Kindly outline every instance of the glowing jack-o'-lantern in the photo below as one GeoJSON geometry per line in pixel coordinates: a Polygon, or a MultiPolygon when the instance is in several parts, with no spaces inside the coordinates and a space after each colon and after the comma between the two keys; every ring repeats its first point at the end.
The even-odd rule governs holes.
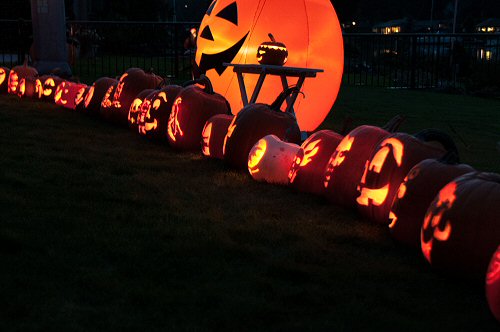
{"type": "Polygon", "coordinates": [[[140,134],[152,139],[167,140],[167,128],[171,110],[176,97],[182,89],[182,87],[177,85],[169,85],[162,89],[154,91],[145,98],[142,104],[137,118],[138,124],[138,130],[140,134]]]}
{"type": "Polygon", "coordinates": [[[67,81],[63,81],[63,82],[59,84],[54,95],[54,102],[58,105],[71,109],[76,110],[76,103],[75,103],[77,95],[82,88],[85,89],[86,85],[85,84],[75,83],[67,81]]]}
{"type": "Polygon", "coordinates": [[[301,191],[308,192],[320,195],[324,192],[323,178],[326,166],[332,153],[335,151],[339,143],[343,140],[343,136],[331,130],[321,130],[310,136],[302,145],[295,158],[289,173],[289,180],[291,186],[301,191]]]}
{"type": "Polygon", "coordinates": [[[280,94],[272,105],[257,103],[248,105],[237,114],[230,126],[224,141],[223,153],[225,162],[234,167],[240,168],[244,168],[247,164],[248,155],[251,149],[260,138],[269,135],[274,135],[283,140],[294,143],[300,143],[300,131],[295,116],[290,113],[281,111],[280,108],[287,96],[293,92],[295,88],[288,88],[280,94]]]}
{"type": "Polygon", "coordinates": [[[288,58],[288,52],[286,46],[282,43],[276,41],[273,35],[269,32],[269,36],[271,40],[270,42],[267,41],[260,44],[257,50],[257,60],[260,64],[267,65],[278,65],[280,66],[285,64],[288,58]]]}
{"type": "Polygon", "coordinates": [[[138,116],[140,115],[141,109],[143,102],[147,96],[156,91],[157,90],[151,89],[147,89],[142,91],[135,97],[135,98],[132,103],[129,110],[128,118],[128,122],[129,128],[133,131],[137,131],[138,125],[138,116]]]}
{"type": "Polygon", "coordinates": [[[26,58],[23,65],[12,68],[9,74],[8,81],[8,92],[12,94],[17,94],[18,85],[23,78],[34,77],[38,76],[38,73],[36,69],[27,65],[27,58],[26,58]]]}
{"type": "Polygon", "coordinates": [[[203,129],[202,134],[202,148],[201,148],[203,156],[219,159],[223,159],[223,151],[224,139],[227,133],[229,127],[234,117],[233,115],[222,114],[218,114],[210,118],[206,123],[203,129]]]}
{"type": "Polygon", "coordinates": [[[378,143],[392,132],[397,130],[404,119],[400,116],[397,116],[392,119],[382,128],[364,125],[356,128],[347,134],[339,144],[331,156],[325,169],[324,179],[325,195],[328,200],[336,204],[354,208],[356,205],[356,199],[358,195],[357,187],[364,171],[366,161],[372,154],[378,143]]]}
{"type": "Polygon", "coordinates": [[[85,106],[84,101],[87,94],[90,90],[90,87],[86,85],[82,86],[80,86],[77,91],[75,97],[75,109],[78,110],[82,111],[85,110],[85,106]]]}
{"type": "Polygon", "coordinates": [[[40,87],[37,85],[37,81],[35,77],[25,77],[27,78],[22,78],[19,83],[17,90],[17,95],[21,98],[34,98],[38,96],[39,91],[40,87]]]}
{"type": "Polygon", "coordinates": [[[491,257],[500,242],[500,209],[496,208],[500,205],[500,175],[492,173],[472,172],[458,177],[443,187],[428,208],[421,229],[421,247],[424,255],[434,268],[460,276],[479,276],[483,277],[491,257]]]}
{"type": "Polygon", "coordinates": [[[116,88],[113,93],[111,100],[111,106],[104,109],[103,112],[109,112],[110,114],[105,117],[119,124],[127,124],[130,107],[136,96],[142,91],[146,89],[155,89],[159,87],[163,84],[164,80],[150,71],[146,72],[144,70],[137,68],[130,68],[121,76],[116,88]]]}
{"type": "Polygon", "coordinates": [[[214,91],[210,81],[206,76],[202,78],[186,83],[187,86],[180,91],[174,102],[168,123],[168,137],[170,145],[175,148],[183,150],[195,150],[200,148],[200,141],[204,125],[209,118],[217,114],[230,114],[231,111],[226,99],[214,91]],[[198,86],[203,86],[203,89],[198,86]]]}
{"type": "Polygon", "coordinates": [[[497,320],[500,321],[500,245],[496,251],[493,255],[490,262],[486,276],[486,295],[489,306],[491,311],[497,320]]]}
{"type": "MultiPolygon", "coordinates": [[[[110,87],[117,83],[117,80],[109,77],[102,77],[95,81],[89,90],[85,97],[84,103],[86,110],[89,114],[94,114],[100,111],[101,103],[107,92],[110,87]]],[[[109,101],[109,95],[108,98],[109,101]]]]}
{"type": "Polygon", "coordinates": [[[425,130],[415,136],[402,133],[392,134],[379,143],[371,157],[367,160],[362,178],[358,187],[359,195],[356,200],[358,204],[358,211],[363,215],[378,223],[387,224],[391,223],[389,218],[391,206],[398,189],[411,168],[424,159],[437,158],[441,157],[446,154],[446,150],[450,151],[458,155],[456,147],[452,139],[444,133],[436,130],[425,130]],[[432,144],[436,142],[440,145],[432,144]]]}
{"type": "MultiPolygon", "coordinates": [[[[257,1],[245,0],[217,0],[212,2],[202,21],[197,42],[196,65],[213,81],[215,91],[222,93],[230,103],[233,110],[237,113],[243,106],[237,79],[233,69],[224,67],[222,63],[247,64],[259,64],[256,55],[261,42],[268,39],[268,32],[278,36],[286,46],[289,53],[287,65],[292,67],[323,68],[325,73],[318,74],[316,78],[304,81],[303,91],[308,100],[299,97],[295,105],[297,120],[302,130],[311,131],[317,128],[329,112],[336,98],[340,86],[343,69],[343,43],[341,29],[334,8],[329,0],[289,0],[285,2],[278,0],[257,1]]],[[[259,103],[270,104],[281,89],[282,85],[279,77],[268,76],[257,99],[259,103]]],[[[252,89],[257,83],[258,75],[247,75],[244,80],[248,88],[252,89]]],[[[296,83],[292,78],[290,84],[296,83]]]]}
{"type": "Polygon", "coordinates": [[[284,185],[288,184],[288,173],[300,146],[296,144],[283,142],[276,135],[268,135],[258,141],[250,151],[248,158],[248,170],[254,180],[264,182],[284,185]]]}
{"type": "MultiPolygon", "coordinates": [[[[110,121],[112,116],[112,112],[111,108],[113,107],[112,97],[114,92],[118,85],[118,81],[116,81],[116,82],[109,86],[106,91],[100,103],[100,108],[99,113],[102,118],[106,120],[110,121]]],[[[96,91],[96,89],[95,88],[94,91],[94,95],[96,91]]]]}
{"type": "Polygon", "coordinates": [[[409,172],[400,186],[394,199],[389,217],[391,222],[389,225],[390,232],[394,239],[402,243],[416,248],[420,248],[420,232],[427,208],[441,188],[458,176],[474,171],[469,165],[461,164],[457,164],[458,158],[454,154],[450,154],[443,159],[438,160],[432,159],[426,159],[414,166],[409,172]]]}
{"type": "Polygon", "coordinates": [[[37,85],[41,86],[38,97],[41,99],[49,101],[53,101],[54,99],[54,95],[56,91],[58,85],[64,81],[63,79],[57,76],[51,75],[46,75],[39,77],[37,80],[37,85]]]}
{"type": "Polygon", "coordinates": [[[8,68],[4,67],[0,67],[0,93],[3,92],[7,91],[8,76],[9,76],[10,71],[8,68]]]}

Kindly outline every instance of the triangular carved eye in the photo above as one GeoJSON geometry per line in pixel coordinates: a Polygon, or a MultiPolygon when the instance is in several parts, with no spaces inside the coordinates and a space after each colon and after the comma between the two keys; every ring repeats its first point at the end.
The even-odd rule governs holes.
{"type": "Polygon", "coordinates": [[[217,1],[213,1],[207,10],[206,15],[210,16],[217,1]]]}
{"type": "Polygon", "coordinates": [[[212,33],[211,30],[208,25],[203,29],[203,30],[200,35],[200,37],[209,40],[214,41],[214,38],[212,33]]]}
{"type": "Polygon", "coordinates": [[[236,25],[238,25],[238,13],[237,4],[238,3],[234,2],[229,5],[220,11],[216,16],[220,18],[224,19],[236,25]]]}

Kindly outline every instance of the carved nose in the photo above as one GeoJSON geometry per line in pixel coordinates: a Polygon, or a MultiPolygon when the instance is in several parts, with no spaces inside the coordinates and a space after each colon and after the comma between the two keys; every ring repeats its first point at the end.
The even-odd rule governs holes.
{"type": "Polygon", "coordinates": [[[214,41],[214,38],[212,34],[211,30],[208,25],[203,29],[203,30],[200,35],[200,37],[209,40],[214,41]]]}

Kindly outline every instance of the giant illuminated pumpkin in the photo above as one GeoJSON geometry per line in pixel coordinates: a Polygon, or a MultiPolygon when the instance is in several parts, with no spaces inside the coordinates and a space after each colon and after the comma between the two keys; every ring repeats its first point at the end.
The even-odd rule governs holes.
{"type": "Polygon", "coordinates": [[[421,229],[421,248],[425,257],[434,268],[458,276],[468,276],[483,277],[489,263],[490,259],[500,243],[500,196],[500,175],[493,173],[473,172],[458,177],[441,189],[427,210],[421,229]]]}
{"type": "Polygon", "coordinates": [[[358,211],[364,216],[376,222],[388,225],[391,206],[399,187],[412,167],[424,159],[439,158],[446,154],[446,150],[458,154],[456,147],[452,139],[444,133],[436,130],[425,130],[415,136],[403,133],[392,134],[379,143],[371,157],[367,160],[362,178],[358,187],[359,196],[357,197],[358,211]]]}
{"type": "Polygon", "coordinates": [[[357,186],[363,174],[366,161],[370,156],[380,141],[398,129],[403,120],[402,116],[397,116],[392,119],[382,128],[365,125],[357,127],[347,134],[339,144],[331,156],[325,169],[324,180],[324,185],[325,189],[324,194],[329,201],[347,207],[355,207],[358,194],[357,186]]]}
{"type": "MultiPolygon", "coordinates": [[[[307,98],[298,97],[295,107],[298,122],[302,130],[313,131],[324,119],[329,112],[336,98],[340,86],[343,68],[343,43],[341,29],[334,8],[329,0],[259,0],[215,0],[209,7],[199,29],[200,33],[197,40],[196,62],[202,72],[206,72],[214,85],[214,90],[225,96],[228,100],[234,113],[238,112],[243,106],[236,76],[231,68],[224,67],[222,63],[249,64],[258,64],[257,51],[261,43],[269,39],[268,34],[271,33],[286,45],[288,53],[287,66],[292,67],[321,68],[325,71],[314,78],[306,80],[302,90],[307,98]]],[[[282,88],[280,78],[267,76],[257,102],[270,104],[282,88]]],[[[245,81],[248,89],[253,89],[258,79],[258,75],[245,75],[245,81]]],[[[289,83],[294,84],[296,80],[290,79],[289,83]]]]}
{"type": "Polygon", "coordinates": [[[7,86],[8,78],[10,71],[11,70],[5,67],[0,67],[0,93],[7,91],[7,86]]]}
{"type": "Polygon", "coordinates": [[[300,146],[296,144],[284,142],[274,135],[268,135],[259,140],[252,148],[248,156],[248,171],[254,180],[264,182],[284,185],[288,184],[288,173],[300,146]]]}
{"type": "Polygon", "coordinates": [[[426,159],[414,166],[405,177],[403,182],[400,186],[394,199],[389,217],[391,222],[389,225],[390,232],[393,238],[399,242],[412,247],[420,248],[420,231],[427,208],[441,188],[455,178],[466,173],[474,171],[469,165],[461,164],[457,164],[458,160],[455,156],[455,154],[451,154],[449,158],[437,160],[435,159],[426,159]]]}
{"type": "Polygon", "coordinates": [[[312,193],[320,195],[324,192],[323,178],[326,166],[332,154],[342,140],[343,136],[331,130],[321,130],[311,135],[302,145],[295,158],[289,173],[289,180],[291,186],[300,191],[312,193]]]}
{"type": "Polygon", "coordinates": [[[486,277],[486,295],[489,306],[491,311],[497,320],[500,322],[500,244],[496,251],[493,255],[490,262],[486,277]]]}

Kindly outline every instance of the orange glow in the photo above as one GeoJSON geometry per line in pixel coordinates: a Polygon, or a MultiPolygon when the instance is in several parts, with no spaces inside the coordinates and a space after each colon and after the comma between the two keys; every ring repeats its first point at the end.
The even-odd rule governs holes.
{"type": "Polygon", "coordinates": [[[19,77],[17,73],[15,71],[11,70],[8,80],[8,92],[11,93],[16,93],[19,82],[19,77]]]}
{"type": "Polygon", "coordinates": [[[397,195],[398,199],[403,199],[406,193],[407,189],[406,183],[408,179],[406,177],[404,181],[399,187],[397,195]]]}
{"type": "MultiPolygon", "coordinates": [[[[321,124],[332,108],[338,93],[343,71],[344,54],[341,28],[335,11],[330,0],[247,1],[220,0],[213,2],[211,9],[204,17],[200,26],[197,41],[196,63],[202,68],[213,83],[214,90],[222,94],[229,102],[233,111],[238,112],[243,107],[237,78],[231,67],[224,70],[223,62],[238,64],[258,64],[257,56],[258,48],[267,39],[270,32],[286,45],[289,52],[287,66],[294,67],[322,68],[325,73],[319,73],[316,78],[306,80],[302,89],[308,100],[299,97],[294,107],[299,127],[305,131],[313,131],[321,124]],[[235,15],[231,20],[218,15],[230,6],[235,6],[235,15]]],[[[270,104],[282,90],[280,77],[267,76],[256,102],[270,104]]],[[[245,83],[248,89],[253,89],[260,75],[245,75],[245,83]]],[[[296,84],[296,79],[292,78],[289,84],[296,84]]]]}
{"type": "Polygon", "coordinates": [[[162,101],[167,102],[167,96],[165,92],[160,92],[157,96],[152,105],[153,109],[158,110],[161,105],[161,100],[164,100],[162,101]]]}
{"type": "Polygon", "coordinates": [[[145,127],[145,131],[148,131],[156,129],[158,126],[157,120],[155,118],[154,120],[151,124],[151,122],[145,122],[144,127],[145,127]]]}
{"type": "Polygon", "coordinates": [[[107,108],[111,107],[112,103],[110,99],[109,99],[115,87],[114,85],[111,85],[108,89],[101,103],[101,106],[105,108],[107,108]]]}
{"type": "Polygon", "coordinates": [[[86,108],[87,108],[91,101],[92,100],[95,88],[95,85],[92,85],[87,94],[85,97],[85,99],[84,103],[86,108]]]}
{"type": "Polygon", "coordinates": [[[78,91],[75,98],[75,102],[76,106],[80,105],[83,100],[84,100],[84,96],[86,88],[81,87],[78,91]]]}
{"type": "Polygon", "coordinates": [[[57,103],[61,100],[63,92],[63,90],[66,84],[67,83],[63,82],[57,87],[56,92],[54,98],[55,102],[57,103]]]}
{"type": "Polygon", "coordinates": [[[307,165],[311,162],[312,162],[314,156],[318,154],[319,148],[318,146],[322,139],[318,139],[308,144],[307,145],[304,149],[304,157],[303,157],[301,162],[300,163],[300,167],[303,167],[307,165]]]}
{"type": "MultiPolygon", "coordinates": [[[[131,105],[129,114],[128,115],[128,119],[133,125],[135,122],[135,120],[133,116],[131,118],[131,115],[137,113],[141,107],[142,103],[142,100],[138,98],[137,98],[135,99],[134,99],[131,105]]],[[[90,94],[90,91],[89,92],[90,94]]]]}
{"type": "Polygon", "coordinates": [[[2,68],[0,68],[0,86],[2,85],[5,80],[6,76],[6,71],[2,68]]]}
{"type": "Polygon", "coordinates": [[[44,91],[42,82],[38,79],[36,79],[35,84],[35,93],[39,99],[40,98],[41,98],[43,94],[43,90],[44,91]]]}
{"type": "Polygon", "coordinates": [[[124,73],[120,78],[119,82],[115,91],[113,98],[114,100],[113,104],[116,108],[120,108],[121,106],[119,101],[118,100],[120,97],[123,90],[124,84],[125,84],[124,80],[128,75],[128,73],[124,73]]]}
{"type": "Polygon", "coordinates": [[[398,219],[396,215],[392,210],[389,215],[389,220],[391,221],[388,227],[391,229],[394,228],[397,222],[397,218],[398,219]]]}
{"type": "Polygon", "coordinates": [[[202,147],[202,151],[203,155],[208,156],[210,156],[210,151],[209,144],[211,135],[212,127],[212,123],[210,122],[205,124],[202,134],[202,141],[203,139],[202,147]]]}
{"type": "Polygon", "coordinates": [[[182,98],[178,97],[174,102],[172,109],[172,112],[169,119],[168,124],[168,134],[171,139],[175,142],[176,140],[176,135],[178,135],[183,136],[184,134],[180,126],[180,124],[178,120],[178,114],[180,110],[180,104],[182,104],[182,98]]]}
{"type": "Polygon", "coordinates": [[[379,206],[382,205],[387,197],[389,189],[389,185],[387,183],[387,185],[379,189],[362,188],[361,191],[361,195],[356,199],[358,203],[358,204],[366,206],[368,206],[371,200],[371,204],[375,206],[379,206]]]}
{"type": "Polygon", "coordinates": [[[20,96],[24,96],[26,87],[26,81],[24,77],[20,82],[18,86],[18,95],[20,96]]]}
{"type": "Polygon", "coordinates": [[[339,144],[336,149],[333,156],[332,155],[333,159],[331,162],[332,168],[336,167],[342,164],[344,161],[346,157],[346,153],[350,151],[352,147],[355,137],[350,137],[348,134],[339,144]]]}
{"type": "Polygon", "coordinates": [[[495,283],[500,280],[500,250],[497,250],[496,254],[495,254],[494,258],[490,264],[489,267],[486,278],[486,282],[487,284],[491,284],[495,283]]]}
{"type": "Polygon", "coordinates": [[[451,235],[452,227],[450,221],[444,222],[444,227],[442,227],[442,218],[444,213],[451,208],[456,200],[456,193],[457,185],[455,182],[451,182],[441,189],[438,195],[438,200],[432,210],[426,214],[422,227],[421,234],[421,244],[423,253],[429,262],[431,262],[431,253],[434,239],[441,241],[447,241],[451,235]],[[424,231],[428,230],[430,225],[433,229],[433,233],[431,238],[427,241],[425,240],[424,231]]]}
{"type": "Polygon", "coordinates": [[[266,151],[267,147],[267,143],[265,139],[260,139],[252,150],[249,157],[248,165],[248,169],[251,175],[258,173],[260,170],[257,166],[262,159],[266,151]]]}
{"type": "Polygon", "coordinates": [[[235,124],[236,118],[237,117],[234,117],[229,127],[228,126],[228,131],[224,139],[223,148],[223,155],[225,155],[225,151],[226,147],[227,139],[231,137],[236,127],[236,122],[235,124]]]}

